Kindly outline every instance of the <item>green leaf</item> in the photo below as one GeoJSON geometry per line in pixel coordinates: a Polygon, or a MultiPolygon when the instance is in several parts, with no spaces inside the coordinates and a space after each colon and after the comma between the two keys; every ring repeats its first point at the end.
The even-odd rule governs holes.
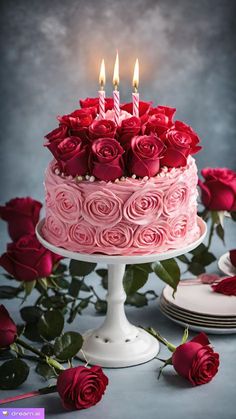
{"type": "Polygon", "coordinates": [[[107,276],[108,272],[108,270],[106,269],[98,269],[95,271],[97,274],[97,275],[103,278],[103,277],[107,276]]]}
{"type": "Polygon", "coordinates": [[[106,291],[108,288],[108,275],[107,275],[103,277],[101,281],[102,288],[103,287],[106,291]]]}
{"type": "Polygon", "coordinates": [[[57,378],[57,375],[53,367],[49,365],[48,364],[43,362],[39,362],[36,367],[35,371],[46,380],[49,380],[53,378],[57,378]]]}
{"type": "Polygon", "coordinates": [[[18,288],[11,286],[0,286],[0,299],[11,299],[16,297],[21,290],[18,288]]]}
{"type": "Polygon", "coordinates": [[[160,279],[161,279],[169,285],[176,291],[180,278],[180,270],[178,265],[175,259],[167,259],[169,260],[164,260],[160,262],[154,262],[152,265],[153,270],[160,279]]]}
{"type": "Polygon", "coordinates": [[[216,228],[216,232],[218,236],[222,241],[225,245],[225,238],[224,229],[221,224],[218,224],[216,228]]]}
{"type": "Polygon", "coordinates": [[[209,265],[217,259],[215,257],[211,252],[205,251],[204,252],[197,255],[192,258],[192,263],[198,263],[199,265],[206,266],[208,266],[209,265]]]}
{"type": "Polygon", "coordinates": [[[107,311],[107,302],[104,300],[99,299],[99,300],[96,301],[95,306],[96,311],[101,314],[105,314],[107,311]]]}
{"type": "Polygon", "coordinates": [[[26,306],[21,309],[20,312],[22,319],[27,323],[36,323],[42,315],[43,314],[43,310],[40,308],[36,306],[26,306]]]}
{"type": "Polygon", "coordinates": [[[66,264],[60,263],[56,265],[55,266],[53,270],[53,273],[56,275],[61,275],[65,272],[66,272],[68,268],[66,264]]]}
{"type": "Polygon", "coordinates": [[[23,334],[27,339],[32,341],[35,342],[42,342],[43,340],[41,336],[39,334],[37,326],[37,322],[36,324],[31,323],[27,323],[25,328],[23,334]]]}
{"type": "Polygon", "coordinates": [[[60,335],[63,329],[64,325],[64,318],[62,314],[59,310],[49,310],[39,319],[38,326],[38,331],[41,336],[45,339],[50,341],[54,339],[60,335]]]}
{"type": "Polygon", "coordinates": [[[135,294],[127,296],[125,304],[128,305],[134,306],[138,308],[142,307],[146,305],[148,305],[148,300],[145,294],[136,292],[135,294]]]}
{"type": "Polygon", "coordinates": [[[36,284],[36,280],[32,280],[34,281],[26,281],[24,282],[25,296],[26,296],[30,295],[36,284]]]}
{"type": "Polygon", "coordinates": [[[195,256],[196,256],[203,253],[207,248],[202,242],[199,246],[190,252],[191,253],[195,256]]]}
{"type": "Polygon", "coordinates": [[[236,221],[236,211],[231,211],[230,214],[233,221],[236,221]]]}
{"type": "Polygon", "coordinates": [[[81,288],[82,281],[76,278],[72,278],[72,280],[69,286],[68,290],[69,294],[75,298],[77,298],[80,290],[81,288]]]}
{"type": "Polygon", "coordinates": [[[47,278],[39,278],[37,282],[41,285],[44,290],[47,290],[48,285],[47,278]]]}
{"type": "Polygon", "coordinates": [[[49,344],[46,344],[42,346],[41,351],[42,352],[46,355],[50,357],[54,355],[54,352],[53,345],[49,344]]]}
{"type": "Polygon", "coordinates": [[[59,360],[66,361],[74,357],[82,347],[83,343],[83,339],[81,335],[79,333],[75,332],[67,332],[55,339],[54,348],[54,353],[55,355],[59,360]]]}
{"type": "Polygon", "coordinates": [[[203,273],[205,273],[205,267],[200,264],[196,262],[191,262],[189,266],[188,270],[195,275],[199,275],[203,273]]]}
{"type": "Polygon", "coordinates": [[[142,269],[141,266],[143,265],[131,265],[125,272],[123,282],[125,291],[127,295],[131,295],[133,294],[142,287],[144,286],[147,281],[148,277],[148,275],[147,271],[142,269]]]}
{"type": "Polygon", "coordinates": [[[84,262],[75,260],[71,260],[69,267],[70,272],[71,276],[76,276],[83,277],[88,275],[95,270],[95,269],[97,265],[96,263],[84,262]]]}
{"type": "Polygon", "coordinates": [[[182,263],[189,264],[189,262],[188,258],[184,255],[181,255],[176,258],[182,262],[182,263]]]}
{"type": "Polygon", "coordinates": [[[18,387],[27,379],[29,372],[29,368],[27,364],[22,360],[18,358],[11,360],[4,363],[0,366],[0,388],[3,390],[9,390],[14,389],[18,387]]]}

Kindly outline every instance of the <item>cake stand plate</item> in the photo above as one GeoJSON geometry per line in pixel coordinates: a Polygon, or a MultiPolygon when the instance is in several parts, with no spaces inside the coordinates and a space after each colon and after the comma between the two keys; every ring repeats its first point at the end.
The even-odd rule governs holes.
{"type": "Polygon", "coordinates": [[[86,254],[69,251],[63,248],[54,246],[43,238],[41,231],[44,223],[44,219],[39,222],[36,228],[36,236],[43,246],[55,253],[68,258],[87,262],[106,263],[108,267],[107,313],[103,324],[96,330],[90,330],[83,335],[84,340],[83,349],[83,353],[78,354],[80,358],[84,360],[84,354],[90,364],[97,364],[103,367],[110,367],[115,368],[132,366],[144,363],[154,358],[159,353],[159,345],[158,341],[145,331],[131,324],[125,315],[124,304],[126,297],[123,286],[123,278],[126,264],[144,263],[163,260],[175,257],[188,252],[197,247],[205,238],[207,229],[204,221],[198,217],[198,223],[201,232],[199,238],[190,244],[182,248],[175,250],[157,254],[128,256],[113,256],[98,254],[86,254]]]}

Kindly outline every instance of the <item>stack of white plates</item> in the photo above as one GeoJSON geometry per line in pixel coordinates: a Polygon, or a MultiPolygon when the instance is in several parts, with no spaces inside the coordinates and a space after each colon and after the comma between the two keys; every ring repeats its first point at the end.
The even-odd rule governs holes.
{"type": "Polygon", "coordinates": [[[208,333],[223,334],[227,334],[236,333],[236,296],[225,296],[225,295],[213,292],[210,285],[191,280],[184,280],[180,282],[174,298],[172,297],[173,289],[167,285],[163,290],[160,301],[160,309],[164,315],[176,323],[193,330],[198,331],[204,331],[208,333]]]}

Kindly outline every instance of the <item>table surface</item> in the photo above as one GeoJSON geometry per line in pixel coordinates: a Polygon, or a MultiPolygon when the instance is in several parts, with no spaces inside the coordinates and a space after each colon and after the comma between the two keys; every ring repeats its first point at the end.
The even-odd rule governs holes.
{"type": "MultiPolygon", "coordinates": [[[[57,414],[65,415],[69,419],[74,419],[79,415],[85,419],[110,419],[131,418],[142,419],[146,416],[150,419],[164,419],[190,417],[194,419],[210,417],[216,419],[236,419],[236,404],[235,400],[236,392],[235,378],[236,374],[236,335],[208,335],[215,349],[220,355],[220,369],[213,381],[206,385],[191,387],[187,381],[178,376],[171,367],[167,367],[158,381],[158,370],[162,363],[156,359],[135,367],[115,369],[104,369],[109,379],[109,385],[101,403],[83,412],[69,412],[64,410],[57,394],[46,395],[9,404],[8,407],[45,407],[46,417],[55,418],[57,414]]],[[[162,335],[177,345],[181,339],[183,328],[175,324],[165,317],[158,309],[158,300],[150,303],[146,307],[139,309],[131,307],[126,307],[127,318],[136,325],[151,326],[160,331],[162,335]]],[[[92,308],[87,310],[82,316],[78,316],[72,324],[66,326],[67,330],[74,330],[83,332],[90,328],[98,327],[102,323],[104,316],[97,315],[92,308]]],[[[29,379],[18,389],[10,392],[0,391],[0,399],[34,390],[46,385],[43,379],[35,373],[33,364],[31,364],[29,379]]],[[[233,237],[235,233],[235,225],[232,229],[232,222],[226,221],[226,249],[217,238],[213,240],[213,251],[218,257],[229,249],[236,247],[233,237]]],[[[19,308],[14,300],[3,300],[15,321],[19,320],[19,308]]],[[[146,289],[155,289],[160,294],[164,284],[153,275],[146,285],[146,289]]],[[[168,355],[168,351],[161,345],[160,357],[165,359],[168,355]]],[[[217,272],[217,267],[215,263],[210,266],[209,272],[217,272]]],[[[98,284],[98,277],[91,275],[91,282],[98,284]]],[[[194,336],[195,332],[191,332],[189,336],[194,336]]],[[[31,304],[29,298],[27,305],[31,304]]]]}

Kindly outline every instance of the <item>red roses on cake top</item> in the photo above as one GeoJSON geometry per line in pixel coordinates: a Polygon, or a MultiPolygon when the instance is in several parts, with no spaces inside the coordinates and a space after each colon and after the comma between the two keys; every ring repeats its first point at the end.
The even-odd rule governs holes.
{"type": "Polygon", "coordinates": [[[150,135],[136,136],[132,138],[129,151],[128,160],[129,172],[138,176],[143,177],[147,176],[150,177],[154,176],[158,173],[160,166],[160,159],[164,151],[165,147],[162,141],[156,136],[152,134],[150,135]]]}
{"type": "Polygon", "coordinates": [[[111,180],[115,180],[123,175],[124,167],[123,157],[122,156],[124,152],[118,141],[113,138],[101,138],[94,141],[92,145],[91,152],[90,162],[91,172],[94,176],[101,180],[107,181],[111,180]]]}
{"type": "Polygon", "coordinates": [[[120,105],[121,113],[120,121],[117,126],[114,121],[113,102],[112,98],[106,98],[106,117],[102,121],[98,114],[99,102],[98,98],[89,98],[79,101],[82,108],[63,116],[57,117],[61,125],[46,136],[47,141],[46,145],[57,161],[60,169],[66,175],[76,176],[93,175],[101,179],[101,174],[97,175],[89,171],[95,165],[91,166],[90,162],[98,162],[94,157],[93,141],[105,138],[116,139],[122,148],[122,165],[120,159],[118,165],[121,170],[117,170],[117,163],[113,158],[113,163],[109,162],[109,167],[113,169],[105,173],[105,181],[114,180],[114,172],[119,172],[126,177],[135,174],[140,177],[157,175],[162,167],[166,166],[170,169],[174,167],[186,166],[188,156],[195,153],[201,149],[199,145],[199,138],[192,128],[180,121],[173,122],[173,117],[176,109],[165,106],[152,107],[150,102],[139,102],[139,117],[133,117],[133,103],[128,103],[120,105]],[[144,136],[155,137],[149,149],[137,151],[131,144],[135,136],[144,136]],[[73,162],[68,163],[67,153],[70,153],[68,147],[71,147],[73,162]],[[72,143],[75,143],[75,136],[78,146],[72,147],[72,143]]]}
{"type": "Polygon", "coordinates": [[[236,172],[232,170],[225,168],[206,168],[201,171],[202,176],[204,177],[205,181],[203,182],[199,179],[199,185],[201,189],[202,195],[202,201],[205,207],[210,210],[219,211],[236,211],[236,172]]]}

